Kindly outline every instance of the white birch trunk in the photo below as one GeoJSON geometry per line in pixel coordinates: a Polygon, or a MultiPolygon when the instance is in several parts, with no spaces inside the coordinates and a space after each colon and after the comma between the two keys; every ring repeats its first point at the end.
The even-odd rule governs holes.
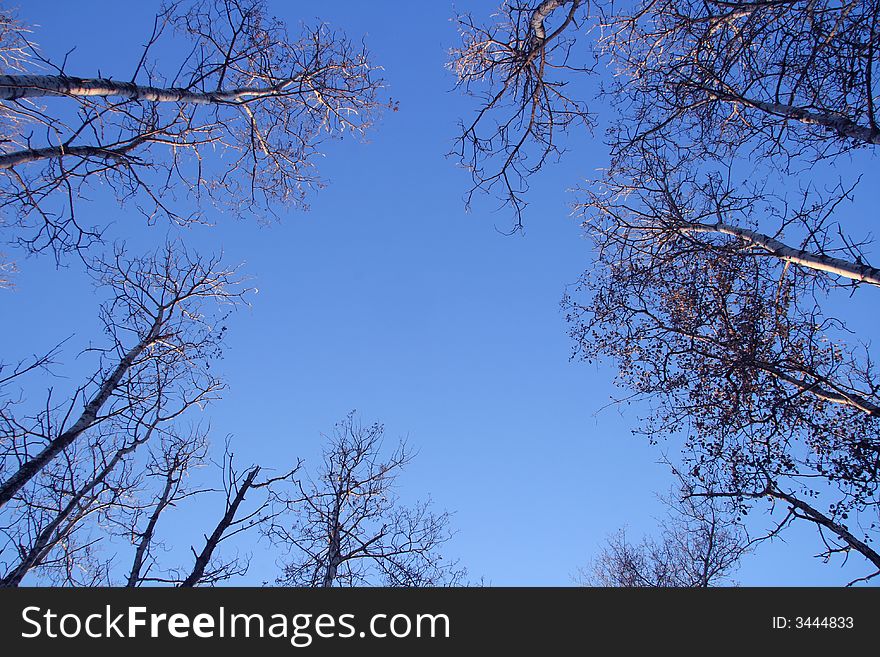
{"type": "Polygon", "coordinates": [[[141,353],[157,339],[164,320],[162,311],[160,311],[147,337],[134,346],[122,359],[110,375],[102,383],[96,395],[85,407],[81,415],[73,425],[48,443],[41,452],[26,462],[0,486],[0,508],[4,505],[47,464],[74,441],[96,421],[100,410],[120,384],[125,374],[132,366],[141,353]]]}
{"type": "Polygon", "coordinates": [[[293,83],[294,79],[280,80],[275,86],[257,87],[247,87],[209,92],[197,92],[182,88],[165,88],[140,85],[133,83],[101,78],[83,78],[64,76],[42,75],[0,75],[0,100],[51,96],[98,97],[118,97],[155,102],[179,102],[197,104],[239,104],[258,98],[282,94],[293,83]]]}
{"type": "Polygon", "coordinates": [[[760,247],[779,259],[807,268],[824,272],[880,287],[880,270],[867,264],[855,263],[835,257],[813,253],[791,247],[767,235],[748,229],[718,222],[714,224],[684,224],[679,230],[684,233],[717,233],[739,237],[750,244],[760,247]]]}
{"type": "Polygon", "coordinates": [[[784,104],[767,102],[720,92],[710,92],[710,96],[718,100],[743,104],[783,118],[795,120],[802,123],[821,126],[833,131],[842,137],[849,138],[874,145],[880,145],[880,132],[870,127],[863,126],[848,118],[840,115],[816,112],[800,107],[784,104]]]}

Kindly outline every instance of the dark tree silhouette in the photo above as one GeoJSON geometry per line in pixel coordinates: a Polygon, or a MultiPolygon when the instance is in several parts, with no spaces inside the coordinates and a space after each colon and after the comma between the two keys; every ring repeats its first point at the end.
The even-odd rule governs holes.
{"type": "MultiPolygon", "coordinates": [[[[187,497],[207,491],[191,488],[186,478],[195,467],[205,464],[208,452],[206,430],[182,428],[181,419],[216,397],[224,385],[210,370],[210,362],[218,356],[225,330],[224,318],[246,293],[235,270],[222,265],[218,259],[200,257],[170,242],[148,257],[130,257],[119,247],[112,258],[90,263],[99,289],[111,295],[99,312],[105,335],[104,344],[94,343],[85,351],[97,359],[96,369],[65,399],[53,388],[36,404],[15,392],[15,386],[33,391],[33,384],[24,385],[27,377],[58,365],[61,348],[0,370],[4,395],[0,412],[0,586],[18,586],[30,572],[39,580],[66,585],[110,584],[118,581],[112,566],[116,553],[107,541],[115,534],[131,539],[135,553],[125,582],[132,587],[146,581],[173,581],[151,572],[156,564],[156,527],[161,514],[187,497]]],[[[242,478],[233,472],[230,455],[225,469],[228,478],[226,511],[189,575],[179,579],[189,585],[216,582],[242,569],[231,562],[211,559],[221,539],[272,517],[264,511],[275,494],[270,491],[256,511],[238,512],[247,490],[269,487],[280,478],[256,481],[257,467],[242,478]]]]}
{"type": "Polygon", "coordinates": [[[645,537],[638,543],[631,543],[623,529],[611,536],[588,570],[582,572],[582,581],[585,585],[615,587],[698,587],[723,586],[732,584],[731,575],[750,546],[743,528],[731,519],[719,500],[691,496],[686,489],[667,501],[668,515],[659,522],[656,537],[645,537]]]}
{"type": "Polygon", "coordinates": [[[403,442],[383,457],[382,446],[384,428],[379,424],[362,426],[353,411],[336,425],[325,449],[322,469],[315,479],[299,483],[300,499],[294,508],[295,518],[292,526],[276,525],[271,530],[272,539],[290,547],[291,553],[278,582],[287,585],[317,587],[371,585],[402,586],[438,586],[460,582],[464,574],[453,561],[445,559],[439,551],[450,537],[448,513],[434,514],[427,502],[408,508],[400,505],[393,490],[395,478],[411,459],[412,454],[403,442]]]}
{"type": "MultiPolygon", "coordinates": [[[[870,565],[869,578],[880,573],[880,556],[872,546],[880,525],[878,490],[880,461],[880,399],[868,337],[853,337],[846,308],[864,307],[880,280],[880,270],[870,265],[870,242],[843,225],[857,183],[809,179],[827,161],[877,145],[875,64],[878,59],[877,2],[823,2],[775,0],[744,2],[669,0],[582,4],[572,0],[505,5],[495,23],[479,31],[523,53],[541,42],[541,27],[550,19],[567,41],[562,52],[541,51],[562,65],[595,55],[615,72],[603,92],[614,111],[607,124],[611,160],[600,180],[588,185],[579,204],[585,231],[595,246],[596,260],[564,301],[578,358],[611,358],[619,367],[619,381],[652,409],[641,429],[653,440],[683,437],[681,464],[696,494],[734,501],[742,514],[762,502],[783,508],[783,521],[769,531],[774,536],[792,522],[811,522],[818,530],[825,560],[838,553],[862,555],[870,565]],[[512,23],[511,16],[535,17],[512,23]]],[[[483,120],[506,93],[508,77],[483,77],[489,86],[478,116],[483,120]]],[[[474,52],[500,47],[465,30],[464,48],[454,53],[456,66],[465,66],[474,52]]],[[[564,81],[558,68],[533,69],[533,89],[564,81]]],[[[509,131],[498,133],[501,151],[513,152],[527,141],[509,131]]],[[[514,125],[528,125],[533,112],[528,103],[515,107],[514,125]]],[[[477,171],[492,161],[491,154],[474,149],[477,171]]],[[[563,150],[560,132],[545,149],[563,150]]],[[[487,54],[485,67],[500,71],[487,54]]]]}

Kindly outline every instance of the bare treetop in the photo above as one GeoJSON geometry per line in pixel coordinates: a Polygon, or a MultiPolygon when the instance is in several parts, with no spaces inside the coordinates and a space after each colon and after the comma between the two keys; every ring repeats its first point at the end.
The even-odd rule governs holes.
{"type": "Polygon", "coordinates": [[[401,586],[440,586],[459,582],[464,574],[453,561],[443,557],[440,550],[450,537],[448,513],[434,514],[427,502],[408,507],[401,506],[394,490],[395,478],[413,456],[404,442],[386,452],[382,448],[384,428],[378,423],[363,427],[352,411],[337,424],[325,447],[322,469],[315,479],[299,482],[300,498],[292,509],[295,514],[290,526],[275,523],[270,532],[271,538],[290,549],[290,557],[278,582],[287,585],[317,587],[372,585],[401,586]]]}
{"type": "Polygon", "coordinates": [[[879,90],[874,70],[880,39],[876,28],[880,7],[873,1],[756,0],[748,2],[677,0],[649,0],[634,3],[616,3],[606,15],[600,45],[620,76],[615,92],[626,119],[618,124],[618,148],[651,134],[664,134],[675,143],[687,143],[710,154],[722,155],[745,145],[771,155],[818,157],[880,143],[875,103],[879,90]]]}
{"type": "Polygon", "coordinates": [[[698,587],[723,586],[732,584],[731,575],[751,546],[743,527],[732,519],[727,511],[723,499],[693,497],[687,489],[676,491],[673,498],[664,500],[668,508],[668,515],[659,521],[658,536],[644,538],[638,543],[630,542],[624,529],[611,536],[588,570],[582,572],[583,584],[595,586],[626,587],[698,587]]]}
{"type": "MultiPolygon", "coordinates": [[[[113,553],[106,552],[111,534],[131,539],[136,553],[126,580],[130,586],[161,576],[156,524],[164,509],[202,490],[186,482],[189,473],[207,460],[207,430],[200,426],[182,427],[179,420],[216,398],[225,385],[212,370],[226,332],[225,319],[246,293],[236,269],[224,266],[217,257],[200,257],[173,241],[151,254],[133,258],[119,245],[111,257],[92,261],[90,269],[99,291],[109,295],[98,313],[105,332],[80,354],[95,361],[76,386],[49,386],[41,398],[34,399],[34,381],[17,396],[12,387],[58,363],[61,347],[11,366],[0,365],[0,586],[18,586],[30,572],[39,580],[68,585],[105,585],[119,579],[113,553]]],[[[250,522],[227,513],[217,539],[204,549],[200,570],[189,578],[191,583],[215,581],[241,569],[231,560],[211,558],[222,536],[250,522]]]]}
{"type": "Polygon", "coordinates": [[[0,77],[0,116],[12,130],[0,149],[0,206],[7,217],[15,217],[13,239],[33,251],[51,250],[57,253],[83,249],[100,237],[102,228],[88,224],[77,213],[78,200],[95,182],[105,182],[122,202],[128,202],[151,221],[160,216],[179,223],[203,220],[204,201],[239,215],[270,216],[278,204],[304,208],[308,192],[322,184],[314,165],[324,139],[367,130],[379,108],[377,97],[381,85],[364,49],[323,25],[306,29],[297,37],[290,36],[282,23],[268,14],[259,0],[208,0],[192,3],[177,2],[164,6],[156,18],[136,70],[112,77],[81,77],[43,56],[23,27],[6,18],[0,40],[6,66],[0,77]],[[177,41],[187,42],[184,58],[171,61],[163,49],[177,41]]]}
{"type": "Polygon", "coordinates": [[[877,2],[792,0],[652,0],[585,3],[537,0],[506,5],[483,27],[463,20],[463,46],[452,54],[462,87],[482,93],[477,119],[463,129],[460,144],[477,189],[501,185],[520,222],[525,179],[540,168],[524,166],[525,145],[538,142],[544,155],[561,150],[560,133],[539,121],[551,113],[540,94],[589,71],[549,65],[555,42],[554,62],[583,61],[591,53],[611,69],[601,94],[614,111],[608,116],[611,163],[599,180],[590,182],[578,206],[597,256],[564,303],[578,358],[611,357],[619,367],[618,381],[649,406],[641,429],[651,440],[682,439],[682,469],[698,494],[732,500],[744,514],[760,500],[787,509],[773,536],[796,520],[810,522],[818,531],[823,556],[859,554],[868,561],[868,578],[880,575],[880,555],[872,546],[878,527],[880,390],[868,337],[854,337],[844,318],[842,291],[852,296],[876,294],[880,272],[871,258],[868,226],[853,226],[844,212],[858,181],[828,181],[807,170],[819,161],[880,143],[876,114],[880,6],[877,2]]]}
{"type": "Polygon", "coordinates": [[[538,172],[551,157],[562,153],[558,134],[578,125],[590,127],[593,120],[585,104],[566,87],[577,82],[577,74],[590,72],[588,58],[574,49],[576,32],[589,3],[583,0],[545,0],[539,3],[505,3],[489,25],[482,25],[469,15],[458,16],[462,45],[452,50],[448,66],[456,74],[458,87],[480,100],[475,117],[463,121],[454,154],[471,173],[473,184],[468,193],[468,204],[476,191],[495,193],[515,212],[514,230],[521,229],[529,177],[538,172]]]}
{"type": "MultiPolygon", "coordinates": [[[[46,400],[32,417],[15,412],[15,404],[8,405],[0,421],[2,444],[0,507],[7,503],[52,460],[90,431],[115,422],[156,425],[169,422],[189,408],[215,398],[223,384],[210,370],[210,361],[217,356],[225,332],[224,315],[245,293],[234,269],[227,269],[215,258],[204,258],[191,254],[178,244],[170,243],[149,257],[130,257],[119,247],[112,259],[96,261],[93,265],[101,287],[110,291],[112,297],[101,307],[100,318],[108,339],[87,349],[99,359],[95,373],[72,393],[69,400],[57,406],[50,389],[46,400]]],[[[34,369],[20,368],[13,375],[18,379],[34,369]]]]}
{"type": "Polygon", "coordinates": [[[549,159],[565,151],[564,134],[571,127],[591,126],[597,117],[589,112],[579,84],[601,64],[612,74],[603,82],[604,95],[615,111],[606,117],[612,126],[609,136],[614,165],[626,164],[629,148],[646,139],[667,141],[673,147],[688,148],[692,154],[723,158],[744,149],[770,155],[783,170],[797,157],[810,162],[830,155],[880,143],[876,112],[878,86],[873,70],[880,44],[876,25],[880,9],[875,2],[814,2],[810,0],[757,0],[753,2],[650,0],[627,2],[591,2],[567,0],[506,3],[484,24],[467,15],[459,17],[461,45],[452,51],[449,67],[457,74],[459,88],[479,99],[475,118],[463,120],[454,155],[472,172],[473,184],[467,195],[468,203],[476,190],[495,192],[513,209],[516,228],[521,227],[529,180],[549,159]]]}

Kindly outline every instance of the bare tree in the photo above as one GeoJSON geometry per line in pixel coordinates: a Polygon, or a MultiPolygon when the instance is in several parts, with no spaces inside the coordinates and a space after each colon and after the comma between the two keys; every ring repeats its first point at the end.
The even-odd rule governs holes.
{"type": "Polygon", "coordinates": [[[142,421],[143,409],[161,409],[160,422],[172,419],[188,408],[213,397],[222,383],[209,373],[208,359],[215,355],[225,329],[215,308],[236,305],[244,295],[234,270],[222,267],[217,259],[205,259],[191,255],[181,245],[170,244],[147,258],[130,258],[120,246],[111,261],[97,261],[92,265],[100,284],[113,293],[112,299],[102,307],[100,315],[108,341],[106,346],[88,348],[100,357],[99,371],[71,394],[69,402],[56,406],[50,395],[42,412],[19,420],[9,416],[2,426],[4,440],[0,505],[5,505],[23,486],[85,432],[108,420],[142,421]]]}
{"type": "MultiPolygon", "coordinates": [[[[165,4],[159,12],[131,77],[78,77],[67,72],[67,60],[53,63],[31,40],[29,30],[7,12],[0,14],[0,209],[10,241],[33,252],[77,252],[111,298],[99,311],[107,340],[85,351],[98,359],[97,369],[62,401],[52,389],[36,407],[10,393],[0,400],[0,586],[17,586],[31,572],[40,580],[67,585],[119,583],[119,538],[130,540],[133,554],[123,580],[129,587],[151,582],[192,586],[216,583],[247,570],[247,559],[218,557],[218,546],[232,537],[271,521],[292,503],[275,489],[294,473],[261,479],[259,465],[238,472],[228,448],[222,465],[225,508],[189,568],[169,568],[161,562],[163,515],[188,498],[212,492],[192,483],[191,474],[208,460],[207,434],[200,429],[182,430],[179,420],[188,410],[212,400],[224,386],[209,370],[223,339],[225,312],[240,301],[244,291],[235,271],[171,243],[152,256],[132,259],[119,247],[110,259],[87,260],[87,247],[101,238],[102,228],[85,225],[77,210],[87,190],[103,185],[151,221],[163,216],[179,224],[202,220],[205,203],[263,217],[279,203],[304,208],[308,191],[322,184],[313,165],[326,139],[366,131],[376,114],[380,84],[363,48],[323,25],[307,28],[294,39],[258,0],[200,0],[165,4]],[[168,63],[164,48],[182,39],[190,42],[183,57],[168,63]],[[246,495],[262,494],[261,503],[245,506],[246,495]]],[[[0,366],[0,385],[6,388],[55,363],[58,349],[13,366],[0,366]]],[[[12,264],[2,261],[0,273],[12,272],[12,264]]]]}
{"type": "MultiPolygon", "coordinates": [[[[643,168],[638,182],[623,184],[619,194],[600,193],[590,198],[588,229],[598,245],[597,267],[587,273],[566,305],[579,358],[611,356],[619,365],[619,382],[650,401],[653,411],[643,430],[652,437],[685,435],[684,457],[692,482],[705,495],[737,499],[744,513],[757,499],[784,504],[790,510],[787,519],[814,522],[825,544],[825,559],[838,552],[860,554],[878,569],[880,557],[870,544],[877,531],[880,397],[870,353],[866,345],[854,342],[840,314],[823,310],[841,289],[840,280],[875,285],[875,271],[859,257],[842,259],[829,244],[828,222],[841,199],[836,193],[829,202],[806,193],[801,203],[782,213],[769,196],[732,183],[727,176],[693,175],[671,168],[661,154],[643,168]],[[748,222],[752,212],[804,236],[794,248],[783,243],[779,231],[767,234],[748,222]]],[[[852,256],[860,247],[851,244],[839,250],[852,256]]]]}
{"type": "Polygon", "coordinates": [[[672,166],[661,150],[643,156],[628,183],[619,178],[589,198],[587,228],[598,246],[597,266],[587,273],[566,304],[579,358],[611,357],[619,365],[619,382],[650,403],[653,412],[642,429],[655,441],[661,436],[684,436],[684,462],[692,483],[704,495],[736,499],[744,512],[760,499],[788,507],[786,521],[807,520],[819,528],[826,559],[838,552],[860,554],[877,570],[880,557],[870,544],[878,526],[878,469],[880,453],[880,394],[868,346],[853,340],[841,313],[827,311],[857,284],[876,285],[876,271],[861,258],[862,244],[833,245],[837,227],[831,220],[849,190],[838,190],[825,199],[807,190],[795,206],[782,204],[759,189],[734,182],[728,174],[672,166]],[[752,222],[755,215],[778,228],[769,233],[752,222]],[[782,242],[782,231],[802,237],[793,247],[782,242]]]}
{"type": "MultiPolygon", "coordinates": [[[[250,561],[248,556],[226,557],[219,553],[220,545],[245,531],[254,534],[262,528],[277,524],[279,516],[288,511],[294,502],[285,490],[284,484],[290,485],[299,465],[288,471],[273,477],[258,478],[263,468],[254,464],[241,473],[234,465],[234,456],[228,443],[221,464],[223,504],[219,519],[208,534],[204,534],[204,545],[198,550],[191,546],[193,562],[189,567],[163,567],[156,555],[156,551],[165,547],[158,538],[157,527],[164,514],[179,501],[188,497],[219,491],[189,488],[182,482],[188,470],[204,461],[205,452],[194,453],[191,442],[183,442],[163,454],[163,462],[154,469],[161,482],[161,490],[147,513],[131,515],[135,552],[132,567],[126,581],[127,586],[140,586],[145,583],[157,583],[182,587],[209,586],[247,573],[250,561]],[[245,499],[248,494],[260,496],[258,502],[248,505],[245,499]],[[148,520],[142,524],[141,514],[148,520]]],[[[199,504],[203,506],[209,501],[202,499],[199,504]]]]}
{"type": "Polygon", "coordinates": [[[652,436],[686,434],[684,458],[695,486],[706,496],[737,500],[744,513],[760,499],[787,509],[783,522],[769,531],[774,535],[793,521],[808,521],[818,529],[825,561],[839,553],[861,555],[871,567],[867,579],[880,573],[880,556],[871,544],[878,528],[878,474],[880,401],[868,341],[854,338],[846,319],[844,295],[871,294],[880,281],[880,271],[869,264],[869,241],[853,237],[840,223],[856,184],[819,185],[800,180],[796,192],[786,177],[779,192],[774,187],[774,172],[786,172],[796,157],[811,162],[873,143],[869,135],[853,132],[862,122],[871,123],[871,81],[871,60],[841,62],[835,59],[848,48],[873,53],[874,32],[843,27],[871,7],[839,9],[823,3],[779,2],[681,6],[678,15],[656,14],[662,4],[648,3],[639,16],[618,18],[610,44],[644,67],[628,69],[631,81],[619,93],[629,108],[611,135],[615,158],[601,183],[586,191],[584,227],[597,246],[599,268],[586,274],[568,308],[578,352],[582,357],[611,356],[620,364],[620,382],[653,401],[654,411],[645,428],[652,436]],[[739,151],[756,152],[772,156],[755,165],[732,159],[739,151]],[[824,47],[837,39],[845,31],[847,44],[824,47]],[[726,85],[727,95],[716,93],[715,85],[726,85]],[[849,107],[832,107],[851,96],[849,107]]]}
{"type": "Polygon", "coordinates": [[[471,173],[473,184],[467,195],[468,204],[477,190],[492,193],[499,189],[501,200],[513,210],[515,218],[514,231],[521,228],[529,177],[541,169],[550,157],[561,154],[559,134],[579,125],[589,127],[594,121],[585,104],[568,87],[577,84],[579,74],[591,72],[590,60],[573,49],[575,42],[571,36],[577,29],[589,4],[586,0],[545,0],[533,3],[504,3],[492,23],[484,25],[468,14],[457,16],[463,44],[452,51],[449,67],[456,74],[459,89],[479,100],[476,116],[462,123],[454,154],[471,173]]]}
{"type": "Polygon", "coordinates": [[[352,411],[336,425],[325,449],[323,467],[316,480],[299,481],[300,498],[294,510],[295,518],[291,526],[273,525],[270,537],[291,549],[291,555],[278,582],[287,585],[317,587],[370,585],[403,586],[434,586],[457,583],[463,575],[454,562],[444,559],[439,550],[450,537],[448,513],[434,514],[427,502],[406,508],[399,504],[393,489],[395,478],[413,456],[403,441],[386,456],[382,456],[383,427],[379,424],[362,426],[352,411]]]}
{"type": "MultiPolygon", "coordinates": [[[[649,0],[590,5],[595,42],[580,40],[578,47],[604,58],[616,74],[605,89],[615,112],[608,135],[612,162],[600,180],[589,185],[580,204],[586,233],[596,246],[596,260],[565,301],[577,358],[612,358],[619,367],[619,382],[649,404],[650,412],[641,428],[652,440],[683,437],[682,466],[696,495],[734,501],[742,514],[763,501],[768,509],[782,506],[784,519],[767,531],[775,536],[792,522],[811,522],[819,532],[823,556],[859,554],[869,563],[868,579],[880,573],[880,556],[871,545],[880,525],[878,489],[880,460],[880,400],[868,337],[855,338],[843,310],[880,283],[880,270],[870,264],[870,242],[842,224],[856,183],[808,179],[825,159],[877,145],[874,64],[878,59],[877,2],[754,1],[750,2],[649,0]]],[[[548,8],[560,16],[572,2],[534,2],[515,9],[541,17],[548,8]]],[[[521,106],[518,120],[528,120],[528,107],[521,106]]],[[[580,33],[571,22],[568,39],[580,33]]],[[[505,30],[502,18],[494,29],[505,30]]]]}
{"type": "Polygon", "coordinates": [[[647,537],[635,544],[628,540],[624,529],[608,538],[607,544],[593,561],[590,569],[582,573],[583,583],[592,586],[621,587],[701,587],[732,585],[731,575],[750,546],[743,528],[729,517],[718,500],[694,497],[685,490],[667,502],[669,514],[659,522],[657,538],[647,537]]]}
{"type": "Polygon", "coordinates": [[[611,3],[604,17],[601,47],[620,76],[614,92],[623,116],[614,138],[616,152],[647,136],[660,136],[706,154],[725,156],[744,147],[769,155],[781,155],[786,166],[792,157],[807,156],[810,160],[880,143],[875,104],[879,89],[874,70],[880,44],[877,28],[880,5],[875,1],[751,0],[746,2],[675,0],[649,0],[629,3],[611,3]]]}
{"type": "Polygon", "coordinates": [[[58,350],[19,364],[1,381],[6,388],[0,414],[0,490],[2,494],[0,559],[5,567],[4,586],[17,585],[27,573],[38,567],[56,573],[59,583],[100,583],[109,575],[92,548],[105,532],[94,532],[96,525],[109,525],[120,511],[138,504],[131,497],[143,483],[143,467],[136,458],[146,444],[175,445],[178,461],[185,452],[201,452],[199,432],[185,437],[175,429],[177,420],[189,410],[215,398],[223,383],[210,372],[210,360],[217,355],[225,329],[221,322],[229,308],[240,302],[244,291],[234,270],[223,267],[216,259],[197,257],[171,242],[150,257],[131,258],[119,247],[111,260],[94,262],[92,268],[100,287],[112,295],[100,310],[107,343],[86,349],[98,362],[94,373],[61,402],[53,390],[29,413],[26,398],[12,396],[12,385],[55,362],[58,350]]]}
{"type": "Polygon", "coordinates": [[[137,67],[127,75],[78,77],[41,54],[26,30],[5,13],[0,19],[0,111],[5,136],[0,146],[0,210],[10,221],[11,239],[32,251],[80,251],[99,238],[103,228],[85,223],[76,210],[87,188],[102,183],[151,221],[162,216],[180,224],[200,220],[202,210],[182,201],[186,197],[201,209],[203,200],[242,215],[265,216],[278,203],[304,207],[308,190],[322,185],[314,166],[325,138],[365,131],[378,109],[377,94],[381,86],[364,50],[325,26],[306,28],[298,38],[289,36],[284,25],[267,13],[260,0],[200,0],[166,4],[156,17],[137,67]],[[165,62],[164,43],[180,39],[189,42],[187,55],[180,61],[165,62]]]}
{"type": "Polygon", "coordinates": [[[647,139],[666,141],[668,147],[686,147],[692,156],[728,158],[744,149],[778,157],[774,162],[786,169],[794,159],[806,156],[808,162],[880,143],[876,114],[877,81],[874,72],[880,45],[877,27],[880,5],[876,2],[815,2],[811,0],[755,0],[748,2],[673,0],[638,0],[627,2],[590,2],[575,0],[535,0],[523,3],[505,3],[486,25],[467,15],[459,17],[463,44],[452,51],[450,65],[462,89],[479,99],[475,120],[463,122],[457,154],[474,175],[474,190],[502,186],[520,222],[528,178],[544,164],[548,155],[563,152],[565,128],[595,121],[584,100],[598,91],[583,86],[585,74],[598,72],[597,61],[614,73],[603,81],[602,93],[613,108],[609,145],[617,163],[626,164],[630,148],[647,139]],[[540,154],[527,165],[529,147],[540,154]]]}
{"type": "MultiPolygon", "coordinates": [[[[204,464],[208,452],[207,435],[197,429],[191,435],[184,438],[172,435],[161,443],[159,449],[152,452],[144,474],[144,479],[154,479],[159,482],[158,491],[151,505],[132,504],[117,522],[121,524],[135,548],[130,569],[124,583],[128,587],[139,586],[154,575],[153,570],[160,564],[156,552],[165,547],[157,538],[160,519],[163,513],[186,499],[207,491],[191,487],[187,479],[194,469],[204,464]],[[121,523],[123,517],[127,522],[121,523]]],[[[144,487],[151,491],[153,487],[144,487]]]]}

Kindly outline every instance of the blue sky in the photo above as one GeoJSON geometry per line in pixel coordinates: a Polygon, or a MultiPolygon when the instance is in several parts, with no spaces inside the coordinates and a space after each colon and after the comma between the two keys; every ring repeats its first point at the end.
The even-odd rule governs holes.
{"type": "MultiPolygon", "coordinates": [[[[228,262],[242,261],[259,293],[230,323],[228,349],[220,366],[231,389],[207,411],[217,445],[229,433],[240,458],[271,464],[317,459],[321,433],[353,408],[367,421],[383,420],[390,440],[406,435],[420,454],[399,481],[404,500],[432,497],[438,506],[453,511],[456,535],[446,552],[460,557],[472,576],[497,585],[568,585],[609,534],[626,525],[631,536],[650,531],[662,509],[655,498],[672,484],[657,449],[630,434],[639,417],[638,407],[606,407],[614,392],[612,367],[569,362],[571,346],[559,304],[566,287],[591,263],[590,250],[568,208],[571,189],[605,164],[601,138],[575,137],[575,154],[534,180],[524,235],[504,236],[510,217],[482,198],[468,214],[463,207],[468,175],[443,155],[451,148],[458,118],[473,111],[472,105],[452,90],[454,78],[443,66],[456,35],[451,2],[339,2],[318,4],[274,1],[269,8],[291,25],[318,17],[356,37],[363,35],[401,111],[387,113],[365,143],[332,143],[320,171],[331,184],[312,198],[310,212],[282,212],[282,222],[264,227],[216,215],[216,227],[184,230],[184,239],[200,251],[223,250],[228,262]]],[[[74,45],[67,71],[81,76],[130,74],[158,3],[28,1],[20,6],[20,19],[37,26],[33,36],[48,55],[60,57],[74,45]]],[[[59,271],[45,258],[22,261],[15,291],[2,293],[4,359],[29,354],[72,334],[70,357],[96,336],[95,299],[75,264],[59,271]],[[27,323],[7,320],[27,314],[27,323]]],[[[768,545],[744,563],[737,577],[742,584],[840,584],[847,575],[809,556],[819,550],[810,531],[792,531],[785,544],[768,545]]],[[[148,228],[98,195],[84,210],[114,220],[111,237],[125,237],[131,246],[159,244],[166,236],[167,226],[148,228]]],[[[260,553],[248,582],[272,578],[276,565],[260,553]]],[[[456,3],[486,17],[494,2],[456,3]]]]}

